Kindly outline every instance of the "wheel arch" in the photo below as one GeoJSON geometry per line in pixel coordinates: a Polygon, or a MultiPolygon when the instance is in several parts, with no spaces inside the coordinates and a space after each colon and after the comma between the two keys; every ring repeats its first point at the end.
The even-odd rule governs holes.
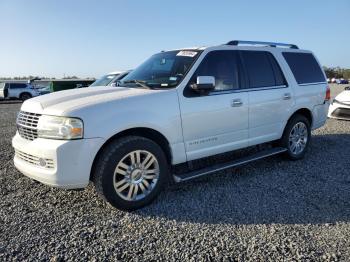
{"type": "Polygon", "coordinates": [[[156,130],[151,128],[141,127],[137,127],[139,128],[132,128],[124,130],[112,136],[108,139],[105,142],[98,151],[94,158],[90,173],[90,181],[94,172],[93,172],[96,165],[96,162],[104,149],[110,142],[116,139],[127,136],[138,136],[150,139],[151,140],[158,144],[163,150],[166,156],[168,163],[171,164],[172,162],[172,155],[169,141],[167,139],[163,134],[156,130]]]}
{"type": "Polygon", "coordinates": [[[33,96],[30,92],[26,91],[21,92],[19,95],[19,99],[20,97],[21,99],[22,95],[27,94],[31,97],[33,97],[33,96]]]}
{"type": "Polygon", "coordinates": [[[302,116],[306,117],[309,121],[311,127],[313,123],[313,118],[312,111],[310,109],[306,108],[301,108],[297,110],[289,117],[289,118],[287,122],[288,123],[295,115],[299,114],[300,115],[304,115],[302,116]]]}
{"type": "Polygon", "coordinates": [[[281,136],[282,137],[289,122],[295,115],[302,115],[308,119],[310,124],[310,127],[312,127],[313,122],[313,118],[312,111],[309,109],[305,107],[306,108],[299,108],[298,110],[294,111],[288,119],[283,129],[281,136]]]}

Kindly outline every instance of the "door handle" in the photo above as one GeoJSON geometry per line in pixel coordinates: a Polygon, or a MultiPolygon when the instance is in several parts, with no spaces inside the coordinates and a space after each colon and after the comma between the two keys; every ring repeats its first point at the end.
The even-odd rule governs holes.
{"type": "Polygon", "coordinates": [[[238,107],[243,105],[243,103],[241,99],[233,99],[231,102],[231,106],[234,107],[238,107]]]}
{"type": "Polygon", "coordinates": [[[287,100],[291,99],[291,94],[289,93],[285,93],[283,96],[283,100],[287,100]]]}

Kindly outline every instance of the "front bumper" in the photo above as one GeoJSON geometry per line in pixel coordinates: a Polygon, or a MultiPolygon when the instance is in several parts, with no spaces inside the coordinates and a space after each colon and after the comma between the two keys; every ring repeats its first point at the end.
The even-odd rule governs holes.
{"type": "Polygon", "coordinates": [[[51,186],[69,189],[78,188],[83,188],[87,186],[89,182],[90,174],[93,161],[98,151],[105,141],[101,138],[74,140],[67,141],[65,140],[55,140],[38,138],[32,141],[27,140],[23,138],[17,133],[12,140],[12,144],[15,150],[14,163],[16,168],[25,175],[35,180],[51,186]]]}
{"type": "Polygon", "coordinates": [[[340,104],[335,102],[331,104],[328,113],[328,117],[331,118],[346,120],[350,120],[350,105],[342,104],[340,104]]]}

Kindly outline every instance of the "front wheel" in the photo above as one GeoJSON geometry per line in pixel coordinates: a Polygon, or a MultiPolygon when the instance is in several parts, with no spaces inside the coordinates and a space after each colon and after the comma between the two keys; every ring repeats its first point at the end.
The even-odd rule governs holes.
{"type": "Polygon", "coordinates": [[[160,146],[151,140],[142,137],[132,136],[121,138],[111,142],[103,151],[99,157],[94,169],[93,178],[96,189],[99,194],[113,206],[122,210],[135,210],[151,203],[157,196],[163,187],[168,176],[168,164],[164,153],[160,146]]]}
{"type": "Polygon", "coordinates": [[[287,149],[286,155],[293,160],[297,160],[303,158],[309,145],[311,137],[311,132],[310,123],[308,119],[302,115],[294,115],[289,121],[285,129],[283,136],[281,140],[281,145],[287,149]]]}

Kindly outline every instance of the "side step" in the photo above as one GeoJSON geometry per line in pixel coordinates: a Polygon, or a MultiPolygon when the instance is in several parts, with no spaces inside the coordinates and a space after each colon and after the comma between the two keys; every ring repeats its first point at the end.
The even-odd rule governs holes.
{"type": "Polygon", "coordinates": [[[210,167],[206,167],[201,169],[192,171],[188,173],[182,174],[178,174],[173,176],[176,183],[182,182],[210,174],[226,169],[239,166],[244,164],[258,160],[271,156],[279,154],[287,151],[287,149],[285,148],[280,147],[276,147],[270,149],[264,150],[253,155],[234,160],[226,163],[218,164],[215,165],[210,167]]]}

